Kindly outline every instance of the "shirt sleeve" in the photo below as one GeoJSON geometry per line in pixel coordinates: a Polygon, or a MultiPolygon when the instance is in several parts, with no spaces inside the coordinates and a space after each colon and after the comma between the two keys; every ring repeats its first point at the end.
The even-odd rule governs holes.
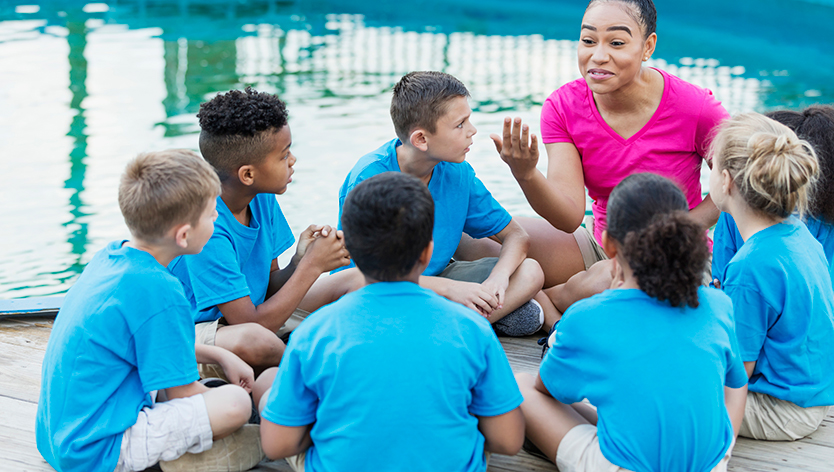
{"type": "Polygon", "coordinates": [[[582,341],[581,326],[570,322],[570,312],[575,310],[575,306],[573,310],[568,310],[565,315],[557,326],[551,347],[540,366],[540,375],[543,383],[553,397],[563,403],[570,404],[581,401],[586,397],[580,388],[587,383],[587,372],[583,367],[590,356],[583,352],[583,347],[589,344],[582,341]]]}
{"type": "Polygon", "coordinates": [[[149,317],[133,334],[138,374],[145,392],[189,384],[199,379],[195,353],[195,332],[190,306],[186,303],[168,307],[149,317]]]}
{"type": "Polygon", "coordinates": [[[541,112],[540,125],[542,140],[544,144],[563,142],[573,143],[573,139],[568,130],[564,116],[557,108],[556,101],[556,97],[559,90],[546,99],[541,112]]]}
{"type": "Polygon", "coordinates": [[[185,261],[197,310],[202,311],[222,303],[238,299],[251,294],[250,289],[244,275],[241,271],[236,252],[230,238],[226,234],[216,231],[200,253],[189,257],[185,261]]]}
{"type": "Polygon", "coordinates": [[[740,236],[736,225],[733,219],[728,213],[722,212],[715,227],[712,263],[712,279],[718,279],[722,286],[724,282],[726,269],[729,262],[736,253],[743,242],[740,236]]]}
{"type": "Polygon", "coordinates": [[[283,356],[265,407],[261,413],[262,417],[273,423],[289,427],[304,426],[315,422],[319,400],[317,394],[306,385],[302,373],[302,364],[303,358],[309,358],[304,353],[296,349],[291,337],[290,345],[283,356]]]}
{"type": "Polygon", "coordinates": [[[717,132],[717,127],[725,120],[729,118],[729,114],[720,103],[713,95],[711,91],[706,90],[701,111],[699,115],[695,135],[695,148],[697,153],[705,159],[708,155],[708,151],[712,140],[717,132]]]}
{"type": "Polygon", "coordinates": [[[741,284],[730,283],[724,289],[725,293],[732,299],[736,333],[741,356],[743,362],[757,361],[764,344],[769,327],[777,320],[778,314],[774,308],[769,305],[757,288],[741,284]]]}
{"type": "Polygon", "coordinates": [[[473,173],[470,185],[469,203],[463,231],[474,238],[482,238],[492,236],[503,230],[510,222],[512,218],[510,214],[498,203],[480,180],[474,175],[474,171],[470,166],[469,171],[473,173]]]}
{"type": "Polygon", "coordinates": [[[486,347],[484,369],[477,383],[472,390],[472,401],[469,409],[472,414],[478,416],[495,416],[507,413],[520,405],[523,399],[504,351],[493,333],[485,333],[489,338],[486,347]]]}

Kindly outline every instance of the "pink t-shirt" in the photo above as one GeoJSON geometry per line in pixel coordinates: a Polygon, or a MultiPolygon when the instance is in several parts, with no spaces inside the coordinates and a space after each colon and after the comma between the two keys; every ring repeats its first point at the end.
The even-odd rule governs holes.
{"type": "Polygon", "coordinates": [[[609,195],[615,186],[626,177],[634,173],[652,172],[669,178],[678,184],[685,194],[691,210],[702,201],[700,179],[701,162],[708,149],[713,129],[730,115],[708,90],[692,84],[656,68],[664,77],[664,90],[659,106],[647,124],[633,136],[626,140],[616,133],[604,120],[597,109],[592,93],[585,80],[581,78],[564,85],[552,93],[544,103],[541,116],[541,135],[544,143],[568,142],[574,144],[581,157],[585,184],[594,203],[594,236],[601,244],[601,235],[606,226],[606,210],[609,195]]]}

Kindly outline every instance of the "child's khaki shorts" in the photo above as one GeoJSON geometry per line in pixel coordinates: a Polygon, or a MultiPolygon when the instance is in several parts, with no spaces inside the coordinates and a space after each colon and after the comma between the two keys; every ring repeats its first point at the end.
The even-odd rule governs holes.
{"type": "Polygon", "coordinates": [[[116,472],[142,471],[161,461],[169,461],[177,459],[187,452],[195,454],[211,449],[213,436],[204,397],[200,394],[189,397],[176,399],[154,404],[152,407],[146,407],[139,412],[136,423],[124,433],[116,472]]]}
{"type": "Polygon", "coordinates": [[[579,247],[586,270],[590,268],[595,263],[603,260],[607,260],[608,258],[603,249],[595,239],[591,231],[585,227],[580,226],[577,230],[572,233],[579,247]]]}
{"type": "MultiPolygon", "coordinates": [[[[596,425],[584,424],[572,428],[564,437],[557,450],[556,463],[560,472],[629,472],[628,470],[613,464],[604,457],[600,449],[596,425]]],[[[720,462],[713,468],[711,472],[726,472],[731,453],[732,445],[720,462]]]]}
{"type": "Polygon", "coordinates": [[[803,408],[791,402],[783,400],[761,393],[748,391],[744,417],[739,433],[740,436],[754,439],[780,441],[792,441],[803,438],[816,430],[828,413],[830,406],[822,406],[803,408]]]}

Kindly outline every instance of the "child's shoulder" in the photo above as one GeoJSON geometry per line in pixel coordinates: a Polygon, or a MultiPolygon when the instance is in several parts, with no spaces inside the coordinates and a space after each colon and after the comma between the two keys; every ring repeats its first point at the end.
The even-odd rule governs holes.
{"type": "Polygon", "coordinates": [[[402,143],[396,138],[385,143],[375,150],[368,153],[361,157],[353,166],[347,176],[341,190],[345,193],[363,181],[375,175],[389,171],[399,171],[396,155],[396,148],[402,143]]]}

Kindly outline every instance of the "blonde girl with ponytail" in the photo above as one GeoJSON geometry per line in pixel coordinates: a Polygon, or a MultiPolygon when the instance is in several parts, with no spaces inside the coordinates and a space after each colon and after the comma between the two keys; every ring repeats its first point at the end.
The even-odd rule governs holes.
{"type": "Polygon", "coordinates": [[[816,431],[834,400],[834,295],[824,249],[798,218],[806,211],[819,168],[814,149],[786,126],[756,113],[738,115],[724,124],[712,143],[713,168],[710,180],[710,192],[717,207],[734,218],[744,243],[727,265],[723,289],[733,302],[737,338],[749,380],[747,400],[740,436],[769,440],[796,440],[816,431]]]}

